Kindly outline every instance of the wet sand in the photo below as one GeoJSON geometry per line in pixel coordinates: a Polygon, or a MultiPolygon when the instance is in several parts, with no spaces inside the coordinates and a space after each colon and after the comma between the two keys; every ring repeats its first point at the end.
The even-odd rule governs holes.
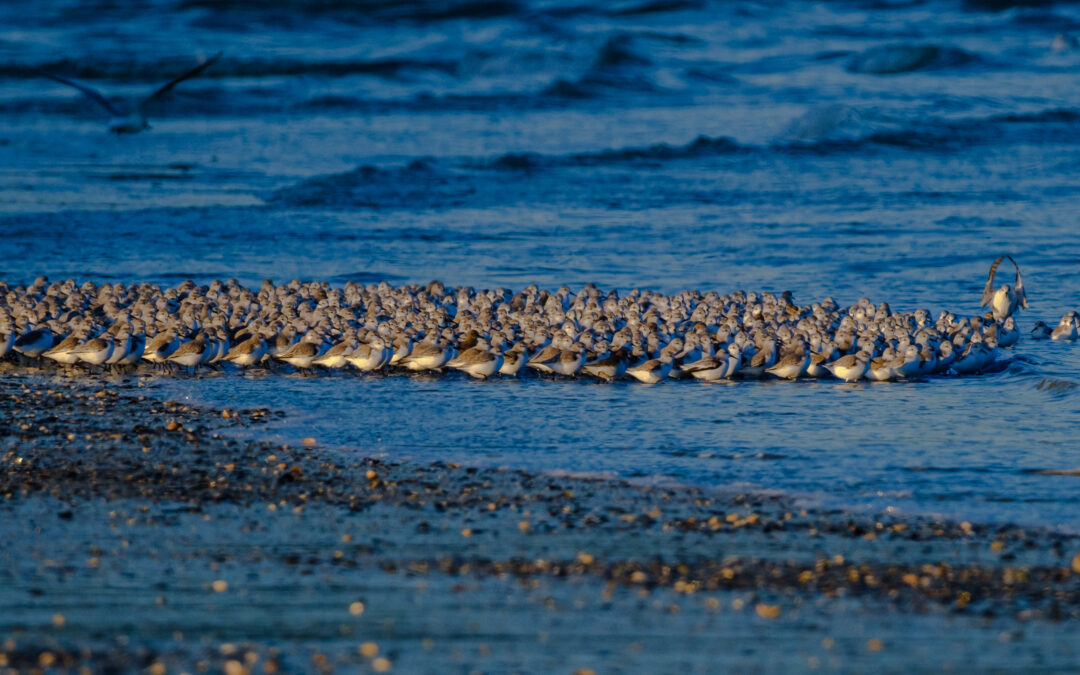
{"type": "Polygon", "coordinates": [[[6,370],[0,382],[0,609],[0,670],[47,667],[98,672],[444,672],[779,671],[1041,670],[1068,671],[1080,657],[1073,638],[1080,619],[1080,539],[1047,530],[1004,525],[801,509],[784,495],[722,493],[695,488],[642,486],[620,481],[372,459],[319,446],[317,429],[308,444],[290,447],[239,438],[278,413],[263,409],[212,410],[154,399],[141,391],[136,378],[107,381],[6,370]]]}

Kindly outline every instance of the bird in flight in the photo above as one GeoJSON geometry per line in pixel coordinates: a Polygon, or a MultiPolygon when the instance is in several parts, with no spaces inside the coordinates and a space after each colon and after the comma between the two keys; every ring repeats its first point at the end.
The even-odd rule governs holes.
{"type": "Polygon", "coordinates": [[[105,109],[111,116],[109,131],[118,134],[135,134],[151,128],[146,118],[146,107],[153,101],[164,95],[180,83],[198,75],[208,68],[223,55],[223,51],[220,51],[201,64],[161,86],[140,102],[132,111],[120,111],[100,92],[84,84],[50,73],[33,68],[29,69],[42,76],[77,89],[105,109]]]}
{"type": "Polygon", "coordinates": [[[1019,308],[1029,308],[1018,265],[1011,256],[1001,256],[995,260],[991,266],[982,298],[982,307],[990,306],[995,320],[1001,321],[1010,316],[1019,308]],[[996,270],[999,265],[1006,257],[1013,263],[1016,272],[1015,286],[1011,288],[1007,283],[995,290],[993,284],[996,270]]]}

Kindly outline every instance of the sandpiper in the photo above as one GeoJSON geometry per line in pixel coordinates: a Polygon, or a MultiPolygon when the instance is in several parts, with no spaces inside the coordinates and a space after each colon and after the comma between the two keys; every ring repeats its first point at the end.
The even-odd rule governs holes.
{"type": "Polygon", "coordinates": [[[719,352],[711,356],[704,357],[692,363],[687,363],[682,366],[683,371],[696,379],[707,382],[711,382],[728,378],[733,370],[733,360],[737,364],[738,356],[733,357],[726,352],[719,352]]]}
{"type": "Polygon", "coordinates": [[[666,378],[672,366],[672,358],[666,356],[662,358],[650,359],[634,367],[627,368],[626,373],[641,382],[647,384],[654,384],[666,378]]]}
{"type": "Polygon", "coordinates": [[[581,370],[585,362],[585,351],[583,346],[579,343],[574,343],[568,348],[561,351],[557,359],[549,362],[549,367],[554,374],[560,375],[566,377],[575,377],[581,370]]]}
{"type": "Polygon", "coordinates": [[[464,351],[446,364],[448,367],[460,370],[477,379],[485,379],[499,372],[504,362],[503,354],[494,352],[485,344],[478,341],[473,347],[464,351]]]}
{"type": "Polygon", "coordinates": [[[119,367],[123,367],[135,365],[143,358],[146,342],[146,334],[141,332],[132,336],[131,344],[127,352],[116,364],[119,367]]]}
{"type": "Polygon", "coordinates": [[[258,364],[266,353],[268,349],[268,345],[266,339],[260,334],[256,333],[233,347],[229,351],[223,358],[244,370],[248,367],[258,364]]]}
{"type": "Polygon", "coordinates": [[[198,367],[201,363],[206,352],[206,338],[200,333],[193,339],[179,345],[166,359],[169,362],[191,369],[192,374],[196,372],[198,367]]]}
{"type": "Polygon", "coordinates": [[[10,326],[6,326],[0,334],[0,359],[6,358],[8,354],[12,351],[15,340],[14,329],[10,326]]]}
{"type": "Polygon", "coordinates": [[[171,331],[166,331],[157,335],[146,344],[144,350],[143,358],[151,363],[158,364],[166,363],[168,359],[180,346],[181,342],[177,336],[171,331]]]}
{"type": "Polygon", "coordinates": [[[810,354],[804,345],[787,352],[771,366],[765,369],[766,372],[780,378],[785,379],[794,380],[805,373],[810,363],[810,354]]]}
{"type": "Polygon", "coordinates": [[[582,372],[602,380],[610,382],[625,375],[627,367],[625,352],[622,348],[603,354],[592,360],[585,363],[582,367],[582,372]]]}
{"type": "Polygon", "coordinates": [[[101,366],[111,357],[115,346],[112,336],[106,336],[92,339],[75,349],[72,353],[76,355],[80,361],[92,366],[101,366]]]}
{"type": "Polygon", "coordinates": [[[18,337],[14,342],[13,349],[17,352],[27,357],[34,359],[38,358],[46,351],[52,348],[54,337],[51,331],[47,328],[38,328],[18,337]]]}
{"type": "Polygon", "coordinates": [[[316,359],[320,354],[319,346],[307,340],[302,340],[295,344],[283,353],[278,354],[276,358],[296,368],[301,371],[306,371],[310,369],[316,359]]]}
{"type": "Polygon", "coordinates": [[[111,354],[104,364],[111,367],[117,366],[128,355],[132,348],[134,340],[129,327],[122,327],[118,333],[115,339],[111,354]]]}
{"type": "Polygon", "coordinates": [[[1043,340],[1050,339],[1052,335],[1052,330],[1046,323],[1040,320],[1035,322],[1031,332],[1031,340],[1043,340]]]}
{"type": "Polygon", "coordinates": [[[1008,317],[1001,326],[998,331],[997,340],[998,345],[1002,347],[1007,347],[1015,345],[1019,340],[1020,334],[1015,325],[1015,321],[1014,317],[1008,317]]]}
{"type": "Polygon", "coordinates": [[[1078,335],[1078,320],[1076,312],[1070,311],[1065,314],[1060,321],[1057,327],[1054,328],[1051,334],[1051,339],[1055,341],[1073,341],[1077,339],[1078,335]]]}
{"type": "Polygon", "coordinates": [[[825,366],[836,378],[849,382],[856,381],[862,379],[867,369],[869,359],[866,352],[861,351],[856,354],[848,354],[825,366]]]}
{"type": "Polygon", "coordinates": [[[347,361],[346,357],[356,346],[356,339],[349,337],[337,343],[324,353],[316,358],[312,363],[329,369],[337,369],[346,365],[347,361]]]}
{"type": "Polygon", "coordinates": [[[982,298],[982,307],[990,306],[995,320],[1001,321],[1010,316],[1019,308],[1028,309],[1028,304],[1019,268],[1015,261],[1010,256],[1000,256],[992,263],[982,298]],[[1013,264],[1016,272],[1015,281],[1015,286],[1011,288],[1007,283],[995,290],[993,284],[996,270],[1002,260],[1007,257],[1013,264]]]}
{"type": "Polygon", "coordinates": [[[379,370],[388,364],[393,355],[393,351],[385,346],[381,339],[377,337],[368,342],[362,342],[345,357],[348,363],[363,372],[370,372],[379,370]]]}
{"type": "Polygon", "coordinates": [[[61,340],[58,344],[42,353],[42,357],[66,365],[76,364],[79,360],[79,355],[75,352],[82,343],[82,335],[74,333],[61,340]]]}
{"type": "Polygon", "coordinates": [[[522,343],[518,342],[503,354],[504,360],[502,365],[499,370],[499,374],[511,377],[517,377],[522,369],[525,365],[528,359],[525,347],[522,343]]]}
{"type": "Polygon", "coordinates": [[[413,371],[434,370],[441,369],[452,357],[452,349],[445,343],[425,340],[414,345],[410,353],[401,363],[408,369],[413,371]]]}

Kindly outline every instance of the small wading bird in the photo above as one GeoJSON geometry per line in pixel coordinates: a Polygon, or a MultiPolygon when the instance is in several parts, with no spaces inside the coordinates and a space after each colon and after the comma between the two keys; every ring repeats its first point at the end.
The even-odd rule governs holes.
{"type": "Polygon", "coordinates": [[[125,112],[117,109],[103,94],[84,84],[50,73],[33,68],[28,69],[37,74],[77,89],[105,109],[112,116],[108,131],[118,134],[135,134],[151,128],[146,118],[146,109],[149,104],[165,94],[182,82],[198,75],[209,67],[222,56],[224,51],[220,51],[201,64],[163,85],[141,101],[133,110],[125,112]]]}
{"type": "Polygon", "coordinates": [[[982,307],[990,306],[995,321],[1002,321],[1013,314],[1019,308],[1027,309],[1028,305],[1019,268],[1015,260],[1008,256],[1001,256],[992,263],[982,298],[982,307]],[[1015,286],[1011,288],[1007,283],[995,290],[993,284],[996,270],[998,266],[1007,257],[1016,269],[1015,286]]]}

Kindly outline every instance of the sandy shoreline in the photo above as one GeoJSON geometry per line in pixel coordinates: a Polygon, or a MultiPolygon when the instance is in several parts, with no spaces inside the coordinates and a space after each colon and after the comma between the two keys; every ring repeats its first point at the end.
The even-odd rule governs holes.
{"type": "Polygon", "coordinates": [[[232,438],[228,429],[259,424],[276,413],[263,409],[216,411],[152,399],[131,383],[7,373],[0,377],[0,534],[7,543],[0,557],[0,670],[47,665],[160,672],[392,670],[405,672],[630,670],[675,671],[749,667],[759,671],[823,668],[857,671],[869,668],[1019,666],[1066,669],[1080,653],[1070,640],[1080,609],[1080,539],[1032,528],[800,510],[781,496],[719,494],[691,488],[645,487],[614,480],[572,478],[436,464],[397,463],[232,438]]]}

